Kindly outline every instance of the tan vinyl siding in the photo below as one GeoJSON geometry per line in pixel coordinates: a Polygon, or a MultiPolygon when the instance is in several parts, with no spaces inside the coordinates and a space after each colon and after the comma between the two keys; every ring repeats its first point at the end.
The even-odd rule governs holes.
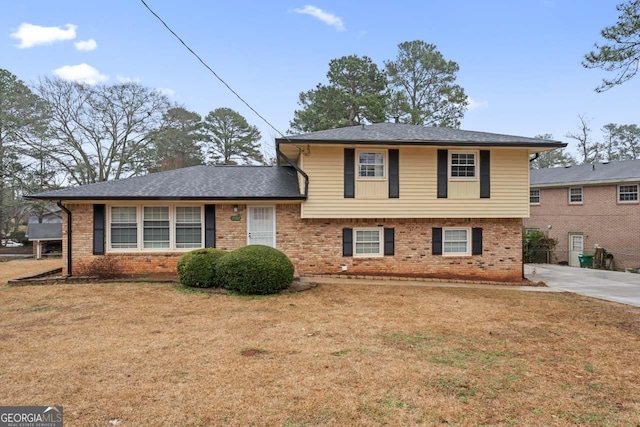
{"type": "MultiPolygon", "coordinates": [[[[302,204],[302,218],[507,218],[523,218],[529,215],[529,169],[527,148],[499,148],[491,149],[491,199],[457,199],[451,198],[441,199],[436,198],[437,178],[436,159],[437,147],[399,147],[400,163],[399,177],[400,181],[400,199],[366,199],[360,198],[344,199],[343,194],[343,146],[312,146],[310,155],[304,159],[304,169],[310,179],[308,200],[302,204]]],[[[450,180],[449,185],[451,192],[452,184],[450,180]]]]}
{"type": "Polygon", "coordinates": [[[354,196],[359,199],[388,199],[388,180],[376,180],[356,179],[355,187],[356,191],[354,196]]]}
{"type": "Polygon", "coordinates": [[[450,180],[448,186],[449,187],[448,194],[448,198],[453,199],[478,199],[480,196],[480,191],[479,180],[467,181],[450,180]]]}

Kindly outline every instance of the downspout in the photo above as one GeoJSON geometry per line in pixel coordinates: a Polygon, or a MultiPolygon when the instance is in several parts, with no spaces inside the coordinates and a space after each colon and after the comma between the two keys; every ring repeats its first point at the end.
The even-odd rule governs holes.
{"type": "Polygon", "coordinates": [[[535,154],[534,152],[534,157],[529,160],[530,163],[534,161],[539,158],[540,154],[540,152],[536,152],[535,154]]]}
{"type": "MultiPolygon", "coordinates": [[[[530,158],[529,162],[531,163],[540,157],[540,152],[535,152],[533,158],[530,158]]],[[[522,279],[525,279],[525,273],[524,258],[522,261],[522,279]]],[[[524,218],[523,221],[522,227],[524,230],[524,218]]],[[[523,253],[524,256],[524,251],[522,251],[523,253]]]]}
{"type": "Polygon", "coordinates": [[[293,162],[279,150],[279,143],[276,143],[276,154],[278,157],[283,159],[292,167],[299,173],[303,176],[305,180],[305,184],[304,193],[305,199],[308,195],[309,179],[308,175],[293,162]]]}
{"type": "Polygon", "coordinates": [[[59,208],[64,211],[67,215],[67,277],[71,277],[72,267],[72,212],[62,205],[62,201],[58,200],[56,203],[59,208]]]}

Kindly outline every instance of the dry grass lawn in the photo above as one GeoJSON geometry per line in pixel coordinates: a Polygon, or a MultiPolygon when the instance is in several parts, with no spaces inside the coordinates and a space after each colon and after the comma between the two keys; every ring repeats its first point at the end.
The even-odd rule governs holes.
{"type": "Polygon", "coordinates": [[[43,259],[39,260],[29,259],[20,259],[0,258],[0,287],[6,285],[8,280],[19,278],[39,273],[58,268],[63,266],[63,261],[59,258],[43,259]]]}
{"type": "Polygon", "coordinates": [[[9,288],[0,289],[0,405],[63,405],[67,426],[226,426],[267,425],[271,426],[364,425],[549,425],[640,426],[640,309],[566,294],[405,287],[323,286],[306,292],[258,298],[184,292],[169,284],[88,284],[9,288]]]}

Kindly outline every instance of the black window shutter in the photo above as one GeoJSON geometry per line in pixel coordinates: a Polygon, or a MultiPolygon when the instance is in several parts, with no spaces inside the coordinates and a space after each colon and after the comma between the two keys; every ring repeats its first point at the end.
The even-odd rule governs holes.
{"type": "Polygon", "coordinates": [[[344,198],[355,198],[355,149],[345,148],[344,151],[344,198]]]}
{"type": "Polygon", "coordinates": [[[215,216],[215,205],[208,204],[204,206],[205,214],[205,247],[210,248],[208,247],[215,248],[215,235],[216,231],[215,216]]]}
{"type": "Polygon", "coordinates": [[[437,150],[437,198],[447,198],[448,188],[448,150],[437,150]]]}
{"type": "Polygon", "coordinates": [[[391,149],[388,151],[389,163],[389,198],[399,198],[399,149],[391,149]]]}
{"type": "Polygon", "coordinates": [[[353,230],[350,228],[343,228],[342,236],[343,244],[343,256],[347,257],[348,256],[353,256],[353,230]]]}
{"type": "Polygon", "coordinates": [[[435,255],[442,255],[442,248],[443,244],[442,239],[443,238],[442,233],[442,228],[432,228],[432,254],[435,255]]]}
{"type": "Polygon", "coordinates": [[[393,228],[384,228],[384,255],[387,256],[393,256],[394,254],[394,241],[395,229],[393,228]]]}
{"type": "Polygon", "coordinates": [[[480,198],[490,198],[490,150],[481,150],[480,153],[480,198]]]}
{"type": "Polygon", "coordinates": [[[482,255],[483,250],[482,235],[482,228],[473,228],[472,231],[472,255],[482,255]]]}
{"type": "Polygon", "coordinates": [[[104,255],[105,251],[105,204],[93,204],[93,255],[104,255]]]}

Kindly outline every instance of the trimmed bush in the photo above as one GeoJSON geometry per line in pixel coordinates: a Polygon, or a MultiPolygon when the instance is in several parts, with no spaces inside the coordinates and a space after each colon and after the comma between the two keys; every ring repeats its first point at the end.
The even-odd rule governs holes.
{"type": "Polygon", "coordinates": [[[199,249],[185,253],[178,261],[177,268],[180,283],[184,286],[205,288],[221,286],[218,278],[217,267],[218,261],[227,253],[219,249],[211,248],[204,249],[199,249]]]}
{"type": "Polygon", "coordinates": [[[224,288],[243,294],[255,294],[259,295],[276,293],[289,287],[292,283],[294,272],[294,266],[285,254],[274,248],[261,245],[250,245],[226,254],[218,263],[218,274],[224,288]]]}

